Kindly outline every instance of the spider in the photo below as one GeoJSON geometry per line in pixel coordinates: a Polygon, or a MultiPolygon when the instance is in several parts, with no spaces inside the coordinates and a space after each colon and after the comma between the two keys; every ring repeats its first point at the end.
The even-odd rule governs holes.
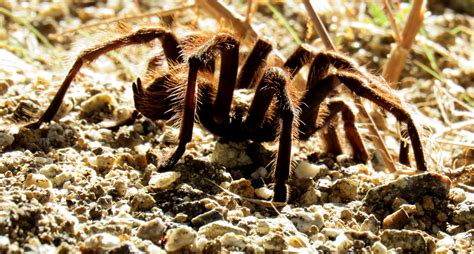
{"type": "MultiPolygon", "coordinates": [[[[160,170],[166,170],[174,166],[185,152],[186,144],[191,141],[194,124],[197,118],[201,125],[215,135],[234,141],[251,140],[256,142],[277,141],[278,147],[273,173],[274,189],[273,202],[286,202],[287,198],[286,184],[291,172],[291,152],[292,142],[296,139],[306,140],[317,131],[324,128],[323,137],[328,152],[337,155],[342,153],[335,122],[339,113],[341,114],[347,141],[352,149],[354,159],[361,162],[367,162],[369,156],[355,124],[355,115],[344,101],[332,98],[326,99],[337,86],[342,83],[352,92],[373,102],[396,117],[398,121],[406,123],[414,154],[417,170],[426,171],[425,158],[418,130],[413,118],[403,106],[399,98],[394,95],[381,79],[363,71],[350,59],[338,53],[330,51],[313,52],[309,46],[302,45],[280,66],[267,66],[266,61],[273,48],[272,44],[265,39],[258,39],[239,70],[239,40],[227,33],[217,33],[213,34],[197,33],[178,39],[171,31],[161,27],[143,27],[117,38],[96,45],[81,52],[70,69],[61,86],[48,108],[38,121],[28,125],[29,128],[39,128],[43,122],[50,122],[58,110],[68,88],[83,65],[110,51],[130,45],[147,43],[159,38],[169,67],[164,73],[155,74],[145,87],[140,79],[133,83],[133,91],[136,110],[143,115],[153,120],[178,118],[180,125],[178,146],[164,164],[160,166],[160,170]],[[308,64],[310,65],[306,88],[300,97],[292,89],[292,80],[301,68],[308,64]],[[255,93],[250,106],[244,107],[236,104],[232,97],[235,89],[254,89],[255,93]],[[220,72],[217,83],[214,81],[215,61],[220,54],[220,72]]],[[[408,165],[408,145],[401,145],[400,154],[401,162],[408,165]]]]}

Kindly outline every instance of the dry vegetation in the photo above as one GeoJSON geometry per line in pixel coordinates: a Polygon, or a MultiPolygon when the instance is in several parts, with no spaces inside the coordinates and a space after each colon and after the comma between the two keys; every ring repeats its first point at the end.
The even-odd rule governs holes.
{"type": "MultiPolygon", "coordinates": [[[[113,131],[102,127],[102,121],[127,117],[133,109],[132,82],[144,75],[149,58],[158,54],[161,48],[158,42],[151,45],[132,46],[109,53],[83,68],[73,83],[54,121],[35,131],[22,127],[38,118],[46,108],[79,51],[100,42],[119,36],[120,21],[134,28],[146,25],[164,25],[179,35],[195,31],[229,31],[242,39],[243,52],[247,52],[257,36],[265,36],[275,41],[276,49],[271,63],[283,60],[303,42],[319,50],[328,48],[302,2],[253,0],[252,5],[239,1],[225,1],[232,14],[205,0],[187,1],[26,1],[0,0],[0,253],[22,253],[29,250],[42,253],[60,252],[113,253],[144,252],[157,253],[167,251],[216,253],[234,251],[261,253],[265,251],[340,252],[452,253],[473,251],[474,233],[474,28],[474,1],[430,1],[423,16],[412,17],[410,3],[394,1],[316,1],[315,10],[320,16],[337,50],[351,57],[371,72],[385,77],[411,111],[423,132],[423,145],[427,155],[428,174],[397,163],[401,126],[394,117],[365,101],[354,100],[349,92],[342,89],[341,93],[359,114],[357,122],[372,158],[367,165],[355,163],[349,155],[333,156],[326,154],[317,135],[304,142],[296,142],[293,152],[296,170],[289,182],[291,196],[286,206],[277,209],[264,200],[271,197],[271,180],[268,165],[276,148],[275,144],[231,143],[220,139],[197,127],[185,155],[171,172],[159,173],[156,166],[175,148],[178,130],[168,123],[141,118],[134,123],[113,131]],[[425,17],[419,31],[404,29],[409,16],[418,24],[425,17]],[[371,129],[369,114],[379,129],[371,129]],[[379,134],[383,142],[376,142],[379,134]]],[[[303,85],[307,70],[294,81],[296,86],[303,85]]]]}

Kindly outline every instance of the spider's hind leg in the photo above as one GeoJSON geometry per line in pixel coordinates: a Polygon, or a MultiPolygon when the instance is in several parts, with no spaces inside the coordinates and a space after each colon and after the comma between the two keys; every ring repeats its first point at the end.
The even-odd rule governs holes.
{"type": "Polygon", "coordinates": [[[355,116],[350,107],[342,100],[331,100],[319,114],[324,116],[319,118],[320,120],[317,124],[316,128],[319,129],[327,125],[327,131],[323,137],[325,141],[328,152],[332,153],[336,155],[342,153],[336,132],[336,126],[331,123],[334,117],[339,113],[341,113],[344,125],[344,129],[347,141],[351,147],[353,153],[353,157],[356,161],[364,163],[368,162],[369,156],[361,136],[355,125],[355,116]]]}
{"type": "MultiPolygon", "coordinates": [[[[369,83],[374,82],[378,82],[368,77],[364,77],[359,74],[356,74],[344,71],[341,71],[336,74],[339,80],[343,83],[354,93],[371,101],[395,116],[398,121],[403,122],[407,125],[407,130],[413,150],[417,169],[421,171],[426,171],[427,167],[422,144],[419,132],[414,120],[410,113],[403,107],[401,101],[387,90],[382,90],[383,87],[373,86],[369,83]]],[[[402,147],[401,152],[402,162],[407,163],[407,154],[408,150],[406,147],[402,147]]],[[[382,83],[377,85],[382,86],[382,83]]]]}

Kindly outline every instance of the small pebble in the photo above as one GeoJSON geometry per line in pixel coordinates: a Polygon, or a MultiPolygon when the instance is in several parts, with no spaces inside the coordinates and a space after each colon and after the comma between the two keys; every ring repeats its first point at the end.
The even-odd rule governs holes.
{"type": "Polygon", "coordinates": [[[259,167],[258,169],[251,174],[251,176],[253,179],[257,179],[266,177],[268,174],[268,170],[264,167],[259,167]]]}
{"type": "Polygon", "coordinates": [[[220,221],[216,221],[201,227],[198,231],[199,235],[205,235],[208,239],[213,239],[226,233],[231,232],[232,232],[238,235],[246,235],[246,231],[243,229],[239,227],[233,225],[228,222],[221,220],[220,221]]]}
{"type": "Polygon", "coordinates": [[[304,233],[308,233],[312,227],[313,226],[317,226],[315,227],[322,228],[324,225],[324,220],[323,216],[319,213],[314,213],[302,211],[297,211],[299,212],[294,212],[290,217],[290,221],[294,224],[299,231],[304,233]]]}
{"type": "Polygon", "coordinates": [[[171,171],[169,172],[159,173],[152,175],[150,179],[148,184],[153,188],[160,189],[166,189],[171,186],[174,182],[180,178],[181,174],[180,172],[171,171]]]}
{"type": "Polygon", "coordinates": [[[161,241],[165,231],[166,226],[165,226],[163,222],[160,218],[156,218],[147,222],[146,222],[139,227],[137,232],[137,236],[145,240],[150,240],[156,244],[159,245],[161,241]]]}
{"type": "Polygon", "coordinates": [[[273,190],[270,189],[266,187],[260,187],[262,188],[255,189],[255,195],[259,198],[263,199],[268,200],[273,196],[273,190]]]}
{"type": "Polygon", "coordinates": [[[243,178],[231,182],[230,186],[228,187],[229,191],[235,194],[248,198],[253,198],[254,196],[254,189],[252,186],[251,181],[243,178]]]}
{"type": "Polygon", "coordinates": [[[371,247],[371,251],[375,254],[386,254],[387,252],[387,247],[380,242],[381,241],[376,241],[376,243],[375,241],[371,247]]]}
{"type": "Polygon", "coordinates": [[[14,136],[8,133],[2,132],[0,132],[0,148],[2,147],[6,147],[11,145],[12,144],[13,144],[15,138],[14,137],[14,136]]]}
{"type": "Polygon", "coordinates": [[[149,210],[154,205],[156,201],[155,200],[151,195],[147,193],[142,193],[140,192],[136,194],[131,201],[131,209],[134,211],[139,210],[146,211],[144,210],[149,210]]]}
{"type": "Polygon", "coordinates": [[[452,188],[450,191],[449,195],[452,201],[456,204],[458,204],[466,200],[466,193],[463,189],[459,188],[452,188]]]}
{"type": "Polygon", "coordinates": [[[334,243],[337,253],[346,253],[353,243],[352,242],[345,234],[346,233],[341,232],[336,238],[334,242],[334,243]]]}
{"type": "Polygon", "coordinates": [[[87,248],[91,250],[110,250],[116,248],[120,246],[120,239],[117,237],[108,233],[99,233],[87,238],[84,243],[87,248]]]}
{"type": "Polygon", "coordinates": [[[372,213],[368,218],[365,219],[361,225],[360,229],[364,231],[369,231],[375,234],[378,234],[380,227],[380,223],[377,219],[372,213]]]}
{"type": "Polygon", "coordinates": [[[335,202],[349,202],[355,200],[357,196],[358,181],[350,179],[338,179],[331,188],[330,200],[334,201],[335,202]]]}
{"type": "Polygon", "coordinates": [[[167,241],[165,247],[166,251],[176,251],[182,249],[187,246],[191,245],[195,240],[197,236],[197,234],[195,230],[190,227],[186,226],[181,226],[181,227],[173,229],[168,230],[167,235],[167,241]]]}
{"type": "Polygon", "coordinates": [[[241,235],[238,235],[232,232],[229,232],[220,237],[219,240],[222,244],[224,246],[228,246],[232,248],[239,248],[244,249],[246,246],[245,236],[241,235]]]}
{"type": "Polygon", "coordinates": [[[323,164],[321,165],[317,165],[310,163],[306,161],[301,161],[298,165],[295,170],[295,174],[297,178],[302,179],[309,178],[313,178],[319,174],[320,172],[324,172],[328,170],[327,166],[323,164]]]}
{"type": "Polygon", "coordinates": [[[72,172],[66,171],[68,172],[63,172],[53,178],[53,180],[52,180],[55,186],[62,187],[65,182],[70,180],[74,178],[74,173],[72,172]]]}
{"type": "Polygon", "coordinates": [[[432,197],[430,196],[424,196],[422,201],[423,209],[429,211],[434,210],[435,208],[432,197]]]}
{"type": "Polygon", "coordinates": [[[58,166],[54,164],[50,164],[42,167],[39,171],[39,173],[40,173],[48,178],[53,178],[62,172],[62,169],[58,166]]]}
{"type": "Polygon", "coordinates": [[[120,179],[114,181],[113,186],[116,192],[118,197],[124,197],[126,195],[127,191],[127,183],[124,181],[120,179]]]}
{"type": "Polygon", "coordinates": [[[87,100],[83,102],[80,111],[79,117],[82,118],[89,118],[96,114],[97,114],[104,111],[109,111],[111,112],[114,107],[116,107],[117,103],[115,99],[108,93],[100,93],[93,96],[87,100]]]}
{"type": "Polygon", "coordinates": [[[116,160],[116,156],[113,154],[109,152],[96,156],[96,165],[99,172],[106,172],[110,170],[115,166],[116,160]]]}
{"type": "Polygon", "coordinates": [[[176,214],[174,219],[175,219],[176,222],[183,223],[188,219],[188,215],[183,213],[179,213],[177,214],[176,214]]]}
{"type": "Polygon", "coordinates": [[[34,185],[35,186],[46,189],[47,188],[52,188],[52,182],[45,176],[41,174],[31,174],[31,173],[27,175],[27,176],[24,183],[24,187],[26,188],[34,185]]]}
{"type": "Polygon", "coordinates": [[[215,221],[224,220],[224,218],[221,212],[216,209],[213,209],[213,210],[206,212],[195,217],[191,220],[191,222],[194,226],[199,227],[210,223],[215,221]]]}
{"type": "Polygon", "coordinates": [[[409,217],[407,213],[404,209],[400,209],[395,212],[387,216],[383,221],[383,228],[386,229],[402,229],[409,221],[409,217]]]}

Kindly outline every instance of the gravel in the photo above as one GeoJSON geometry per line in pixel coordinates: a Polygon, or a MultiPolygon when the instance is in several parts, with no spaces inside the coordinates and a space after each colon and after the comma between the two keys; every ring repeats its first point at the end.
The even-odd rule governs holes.
{"type": "MultiPolygon", "coordinates": [[[[40,41],[27,27],[8,17],[0,16],[0,62],[2,66],[0,70],[0,253],[167,253],[226,253],[230,252],[253,253],[277,252],[328,253],[466,253],[474,249],[474,155],[468,150],[470,127],[448,130],[458,122],[466,122],[472,116],[462,110],[471,107],[468,97],[473,82],[472,51],[465,51],[474,40],[473,33],[465,30],[474,24],[474,17],[455,13],[447,9],[441,14],[427,15],[424,34],[419,36],[412,57],[403,72],[399,93],[409,104],[417,106],[416,119],[434,133],[445,133],[435,139],[424,132],[424,145],[428,155],[430,172],[417,172],[399,165],[399,171],[388,174],[377,154],[363,122],[357,124],[372,157],[368,164],[359,164],[352,159],[350,152],[338,156],[326,155],[317,134],[306,141],[295,141],[293,148],[294,172],[288,182],[290,196],[287,204],[275,208],[268,204],[273,194],[271,167],[277,147],[274,143],[229,142],[212,135],[198,125],[183,157],[171,171],[158,172],[157,167],[175,148],[179,129],[169,123],[141,118],[116,130],[104,128],[108,120],[124,119],[134,111],[131,85],[145,68],[149,47],[131,47],[102,57],[83,68],[68,92],[58,118],[36,130],[21,127],[37,118],[44,111],[65,75],[61,70],[69,66],[57,56],[65,54],[74,59],[72,44],[79,44],[82,48],[115,35],[113,24],[100,33],[83,28],[78,35],[68,34],[53,41],[52,49],[40,41]],[[412,62],[416,61],[439,70],[445,81],[438,80],[412,62]],[[435,54],[436,68],[431,65],[427,50],[435,54]],[[447,114],[453,125],[448,125],[443,119],[447,114]],[[436,142],[440,138],[454,144],[436,142]]],[[[0,1],[0,6],[30,23],[44,36],[75,27],[82,22],[96,22],[112,17],[137,14],[133,1],[85,1],[30,3],[19,4],[14,1],[0,1]]],[[[372,20],[372,9],[349,15],[341,8],[318,9],[342,51],[370,69],[380,69],[393,41],[386,24],[378,24],[372,20]]],[[[260,3],[252,18],[252,23],[260,33],[272,37],[285,57],[298,46],[266,4],[260,3]]],[[[317,48],[323,47],[309,28],[303,6],[281,3],[272,5],[287,19],[297,35],[317,48]]],[[[219,22],[191,9],[160,20],[181,34],[194,24],[201,29],[217,26],[219,22]]],[[[398,151],[398,133],[394,119],[389,116],[383,133],[388,147],[395,158],[398,151]]],[[[174,5],[139,0],[142,11],[168,9],[174,5]]],[[[246,5],[240,1],[232,1],[236,10],[245,13],[246,5]]]]}

